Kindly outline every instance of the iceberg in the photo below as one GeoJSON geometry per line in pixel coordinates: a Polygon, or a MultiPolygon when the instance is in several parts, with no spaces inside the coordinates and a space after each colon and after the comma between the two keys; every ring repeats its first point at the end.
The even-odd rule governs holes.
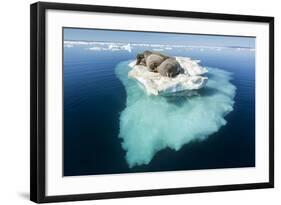
{"type": "Polygon", "coordinates": [[[132,49],[131,46],[131,44],[130,43],[125,45],[118,43],[113,43],[109,45],[108,49],[112,51],[117,51],[124,50],[129,52],[130,54],[132,49]]]}
{"type": "Polygon", "coordinates": [[[115,73],[117,77],[123,85],[127,93],[126,105],[120,116],[119,129],[119,137],[122,141],[122,147],[126,152],[125,158],[129,167],[132,168],[139,165],[145,165],[149,164],[158,151],[168,148],[175,151],[179,151],[183,145],[187,144],[193,141],[197,141],[201,143],[212,134],[219,131],[221,127],[227,124],[225,116],[233,110],[234,100],[236,88],[231,82],[232,74],[221,69],[208,67],[208,73],[206,73],[208,80],[204,88],[197,91],[199,95],[187,96],[161,96],[147,95],[146,91],[140,88],[136,80],[128,78],[128,74],[133,68],[128,65],[129,61],[119,62],[115,69],[115,73]]]}
{"type": "Polygon", "coordinates": [[[177,62],[178,62],[182,69],[182,72],[175,77],[171,78],[169,77],[162,76],[158,73],[153,72],[149,71],[147,67],[142,65],[136,65],[136,61],[132,61],[129,65],[132,69],[128,74],[128,76],[137,80],[146,91],[148,95],[175,95],[183,94],[185,95],[187,91],[192,91],[197,90],[204,87],[207,83],[208,77],[202,76],[208,72],[206,68],[199,65],[200,61],[191,59],[187,57],[176,57],[177,62]]]}

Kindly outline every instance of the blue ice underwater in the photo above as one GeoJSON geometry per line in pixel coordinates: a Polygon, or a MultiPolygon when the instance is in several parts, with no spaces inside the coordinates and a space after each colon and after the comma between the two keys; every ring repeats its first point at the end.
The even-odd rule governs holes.
{"type": "Polygon", "coordinates": [[[121,112],[120,119],[120,129],[119,136],[123,141],[122,146],[126,153],[126,160],[130,168],[140,165],[148,165],[156,153],[162,149],[169,148],[176,151],[180,150],[182,146],[192,141],[196,140],[202,141],[212,134],[216,132],[227,123],[225,116],[233,110],[234,100],[236,88],[230,81],[232,77],[231,73],[221,69],[208,67],[208,81],[206,86],[199,95],[190,97],[174,97],[152,96],[147,95],[145,91],[141,88],[135,80],[128,78],[128,72],[132,69],[128,65],[130,61],[123,61],[118,64],[115,69],[115,73],[124,86],[127,94],[126,105],[125,109],[121,112]]]}

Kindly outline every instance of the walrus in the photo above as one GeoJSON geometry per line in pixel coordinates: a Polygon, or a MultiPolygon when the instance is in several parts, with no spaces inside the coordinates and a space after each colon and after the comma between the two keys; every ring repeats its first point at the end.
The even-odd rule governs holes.
{"type": "Polygon", "coordinates": [[[137,56],[137,60],[136,65],[143,65],[145,64],[146,66],[146,61],[149,56],[153,54],[154,55],[160,56],[158,57],[165,59],[169,57],[161,53],[152,51],[145,51],[142,53],[138,53],[137,56]]]}
{"type": "Polygon", "coordinates": [[[142,65],[146,66],[146,61],[144,55],[145,54],[137,54],[137,60],[136,65],[142,65]]]}
{"type": "Polygon", "coordinates": [[[153,54],[149,55],[146,59],[146,66],[148,67],[150,71],[157,72],[157,70],[156,70],[158,66],[162,64],[167,58],[156,54],[153,54]]]}
{"type": "Polygon", "coordinates": [[[178,74],[179,74],[181,70],[180,66],[176,60],[175,58],[170,57],[158,52],[150,51],[147,50],[142,53],[137,54],[137,60],[136,65],[143,65],[147,67],[148,67],[149,71],[156,72],[158,72],[160,75],[170,77],[174,77],[178,74]]]}
{"type": "Polygon", "coordinates": [[[156,69],[159,74],[163,76],[171,77],[175,77],[177,75],[181,72],[181,68],[179,64],[176,60],[177,59],[169,57],[159,65],[156,69]]]}
{"type": "Polygon", "coordinates": [[[149,55],[154,54],[158,55],[164,58],[167,58],[168,56],[156,51],[149,51],[147,50],[143,52],[144,57],[147,58],[149,55]]]}
{"type": "Polygon", "coordinates": [[[158,52],[146,51],[145,51],[142,53],[137,54],[137,60],[136,65],[143,65],[148,67],[150,71],[156,72],[156,68],[165,60],[169,57],[165,55],[158,52]]]}

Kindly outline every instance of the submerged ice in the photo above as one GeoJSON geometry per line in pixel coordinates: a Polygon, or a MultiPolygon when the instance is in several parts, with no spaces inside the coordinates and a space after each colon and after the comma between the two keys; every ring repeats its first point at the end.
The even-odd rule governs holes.
{"type": "Polygon", "coordinates": [[[215,68],[208,68],[208,81],[205,87],[195,96],[190,97],[178,96],[169,97],[159,96],[149,96],[138,84],[135,80],[128,78],[128,73],[131,68],[128,61],[118,64],[115,70],[117,76],[125,87],[127,95],[126,105],[125,109],[121,112],[120,119],[120,130],[119,137],[123,139],[122,146],[126,153],[126,161],[130,167],[149,163],[157,152],[163,149],[168,148],[178,151],[183,145],[195,140],[203,140],[210,135],[218,131],[221,127],[227,123],[224,117],[233,110],[235,92],[236,88],[230,81],[231,77],[231,73],[215,68]]]}

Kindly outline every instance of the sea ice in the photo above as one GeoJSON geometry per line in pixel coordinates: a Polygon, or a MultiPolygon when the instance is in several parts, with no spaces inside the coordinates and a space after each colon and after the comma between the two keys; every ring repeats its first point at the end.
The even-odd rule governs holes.
{"type": "Polygon", "coordinates": [[[128,61],[119,63],[115,69],[115,73],[124,86],[127,94],[126,105],[125,109],[121,112],[120,119],[120,129],[119,136],[122,140],[122,146],[126,153],[126,160],[130,168],[131,167],[148,164],[158,151],[168,148],[177,151],[185,144],[195,140],[200,141],[205,139],[210,135],[218,131],[221,127],[227,123],[224,117],[233,110],[234,99],[236,87],[230,82],[231,78],[231,73],[215,68],[208,68],[208,81],[205,87],[198,91],[198,95],[190,97],[186,96],[169,97],[148,95],[144,90],[140,88],[137,82],[133,79],[128,78],[128,73],[132,68],[128,65],[128,61]]]}
{"type": "Polygon", "coordinates": [[[207,82],[208,78],[205,76],[201,76],[208,72],[207,69],[199,65],[199,61],[195,60],[185,57],[176,57],[176,59],[182,68],[183,72],[172,78],[168,77],[162,76],[158,73],[153,72],[149,71],[147,67],[142,65],[135,65],[137,61],[133,61],[128,65],[132,68],[128,75],[128,76],[137,80],[144,88],[149,95],[175,95],[183,94],[188,91],[192,91],[197,90],[205,86],[207,82]]]}

